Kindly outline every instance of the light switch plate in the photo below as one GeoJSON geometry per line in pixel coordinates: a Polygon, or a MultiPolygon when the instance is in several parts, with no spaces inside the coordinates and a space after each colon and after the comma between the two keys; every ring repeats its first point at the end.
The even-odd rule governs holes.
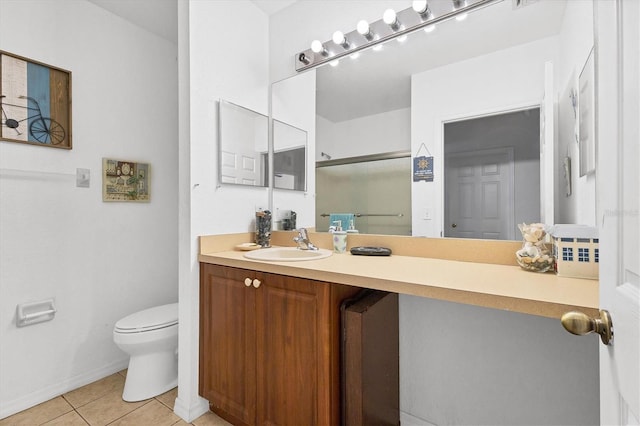
{"type": "Polygon", "coordinates": [[[77,168],[76,171],[76,186],[79,187],[89,188],[90,186],[90,169],[77,168]]]}

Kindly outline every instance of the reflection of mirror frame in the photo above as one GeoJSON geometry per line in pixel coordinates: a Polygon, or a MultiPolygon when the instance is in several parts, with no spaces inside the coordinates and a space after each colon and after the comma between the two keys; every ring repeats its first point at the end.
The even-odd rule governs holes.
{"type": "MultiPolygon", "coordinates": [[[[218,169],[218,184],[240,185],[256,187],[268,187],[268,181],[265,177],[268,170],[268,152],[269,148],[268,131],[268,117],[265,115],[233,103],[220,99],[218,106],[218,159],[217,163],[218,169]],[[233,111],[242,111],[254,115],[254,119],[260,118],[264,118],[264,130],[262,133],[264,137],[265,151],[246,150],[247,156],[238,158],[237,156],[242,154],[242,152],[226,152],[223,148],[226,139],[225,134],[225,129],[230,123],[230,117],[225,112],[233,111]],[[230,181],[230,178],[225,177],[224,168],[228,169],[233,168],[246,170],[247,176],[253,175],[256,179],[257,184],[230,181]],[[253,173],[251,169],[249,166],[253,166],[253,173]],[[242,160],[242,164],[238,163],[242,160]]],[[[231,146],[237,147],[238,144],[236,140],[231,146]]],[[[241,175],[236,178],[244,179],[241,175]]]]}
{"type": "MultiPolygon", "coordinates": [[[[279,189],[299,191],[306,191],[307,187],[307,159],[308,152],[307,148],[308,138],[308,132],[302,129],[279,120],[273,119],[273,169],[273,179],[272,188],[279,189]],[[293,189],[276,185],[276,176],[284,174],[282,169],[280,171],[277,165],[280,158],[285,158],[288,153],[295,157],[301,157],[299,162],[302,166],[301,174],[293,173],[293,189]],[[300,137],[304,136],[304,143],[301,145],[294,145],[279,150],[277,144],[276,124],[280,124],[297,131],[301,132],[300,137]]],[[[294,163],[293,168],[297,166],[294,163]]]]}
{"type": "Polygon", "coordinates": [[[579,166],[580,177],[594,173],[596,168],[595,155],[595,94],[594,87],[595,79],[594,50],[592,49],[579,76],[578,98],[579,150],[580,168],[579,166]]]}

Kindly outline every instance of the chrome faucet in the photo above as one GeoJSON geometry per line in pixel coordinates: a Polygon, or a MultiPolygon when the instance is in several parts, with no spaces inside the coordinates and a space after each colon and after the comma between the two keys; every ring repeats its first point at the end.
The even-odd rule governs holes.
{"type": "Polygon", "coordinates": [[[299,228],[298,231],[298,236],[292,239],[298,244],[298,249],[303,250],[319,250],[314,244],[310,242],[306,228],[299,228]]]}

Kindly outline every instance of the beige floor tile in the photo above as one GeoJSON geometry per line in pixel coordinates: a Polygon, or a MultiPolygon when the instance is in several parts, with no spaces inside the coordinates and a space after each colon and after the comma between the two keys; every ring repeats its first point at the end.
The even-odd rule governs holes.
{"type": "Polygon", "coordinates": [[[48,422],[43,424],[43,426],[87,426],[88,424],[75,410],[48,422]]]}
{"type": "Polygon", "coordinates": [[[122,392],[125,380],[123,376],[118,373],[116,373],[102,379],[62,395],[64,398],[76,409],[105,395],[111,392],[116,391],[122,392]]]}
{"type": "Polygon", "coordinates": [[[124,377],[126,378],[127,373],[128,369],[125,369],[120,371],[117,373],[124,377]]]}
{"type": "Polygon", "coordinates": [[[59,417],[64,414],[72,411],[74,408],[61,397],[57,397],[51,400],[50,400],[6,418],[0,421],[0,426],[38,425],[59,417]]]}
{"type": "Polygon", "coordinates": [[[122,400],[122,395],[120,391],[116,390],[108,393],[100,398],[93,401],[77,409],[78,412],[90,425],[95,426],[105,425],[124,416],[147,403],[148,401],[129,403],[122,400]]]}
{"type": "Polygon", "coordinates": [[[138,426],[142,425],[165,426],[170,426],[176,423],[180,418],[174,414],[171,410],[158,401],[154,399],[143,406],[135,410],[114,422],[109,424],[112,426],[138,426]]]}
{"type": "Polygon", "coordinates": [[[182,419],[179,419],[179,421],[170,426],[188,426],[193,424],[187,423],[182,419]]]}
{"type": "Polygon", "coordinates": [[[175,401],[178,391],[177,387],[160,395],[156,397],[155,398],[170,409],[173,410],[175,401]]]}
{"type": "Polygon", "coordinates": [[[196,426],[232,426],[232,425],[212,412],[208,412],[193,421],[192,424],[196,426]]]}

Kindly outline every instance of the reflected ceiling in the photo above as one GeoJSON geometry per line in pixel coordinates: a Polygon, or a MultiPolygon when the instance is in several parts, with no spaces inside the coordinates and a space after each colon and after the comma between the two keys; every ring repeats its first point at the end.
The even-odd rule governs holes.
{"type": "MultiPolygon", "coordinates": [[[[439,24],[434,32],[426,33],[421,30],[411,34],[403,44],[393,40],[384,44],[380,51],[367,50],[362,52],[357,59],[343,58],[336,67],[326,65],[317,69],[317,113],[332,122],[337,122],[408,107],[410,106],[410,78],[412,74],[558,34],[561,27],[567,0],[544,0],[514,9],[514,2],[505,0],[469,14],[466,20],[460,22],[453,20],[439,24]]],[[[469,69],[469,78],[473,78],[473,70],[469,69]]]]}

